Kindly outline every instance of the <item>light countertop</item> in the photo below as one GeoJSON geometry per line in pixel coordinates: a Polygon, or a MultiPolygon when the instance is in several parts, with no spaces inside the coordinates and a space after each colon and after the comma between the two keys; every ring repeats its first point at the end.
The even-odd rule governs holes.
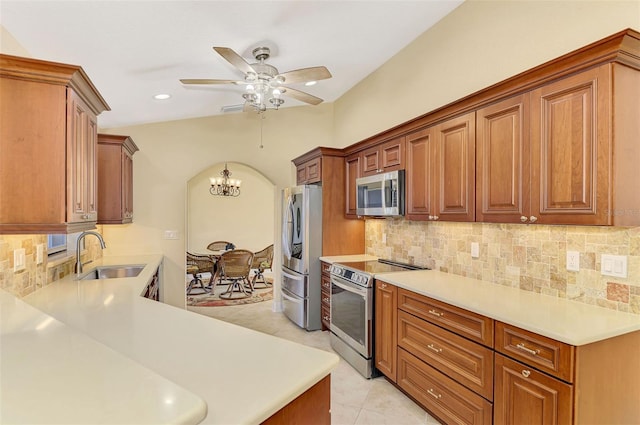
{"type": "Polygon", "coordinates": [[[640,330],[640,315],[620,312],[575,301],[549,296],[433,270],[386,273],[375,277],[384,281],[426,296],[559,341],[576,346],[583,345],[640,330]]]}
{"type": "Polygon", "coordinates": [[[332,264],[334,263],[347,262],[372,261],[377,261],[378,257],[367,254],[357,254],[355,255],[329,256],[318,257],[321,261],[332,264]]]}
{"type": "MultiPolygon", "coordinates": [[[[258,423],[266,419],[329,374],[338,363],[338,357],[334,354],[254,331],[141,297],[143,291],[162,259],[161,255],[142,256],[106,257],[85,267],[86,272],[96,266],[111,264],[146,264],[139,277],[85,281],[76,281],[74,275],[52,284],[25,297],[24,301],[56,319],[72,331],[76,331],[114,351],[116,355],[133,361],[142,370],[137,373],[151,373],[159,383],[167,381],[191,397],[204,400],[207,410],[203,423],[220,424],[241,424],[258,423]]],[[[61,373],[49,378],[64,384],[66,375],[61,373]]],[[[58,367],[58,359],[54,356],[48,365],[54,370],[58,367]]],[[[131,389],[143,391],[136,379],[131,389]]],[[[122,422],[143,423],[137,417],[122,422]]],[[[38,376],[31,376],[34,386],[38,381],[38,376]]],[[[49,355],[43,355],[41,361],[48,362],[49,355]]],[[[93,414],[105,414],[110,412],[94,411],[93,414]]],[[[29,362],[19,362],[21,369],[29,362]]],[[[160,385],[151,383],[157,392],[160,385]]],[[[48,397],[56,399],[53,391],[48,397]]],[[[146,421],[160,423],[161,419],[146,421]]],[[[106,359],[109,367],[116,367],[106,359]]],[[[40,400],[30,400],[37,404],[40,400]]]]}

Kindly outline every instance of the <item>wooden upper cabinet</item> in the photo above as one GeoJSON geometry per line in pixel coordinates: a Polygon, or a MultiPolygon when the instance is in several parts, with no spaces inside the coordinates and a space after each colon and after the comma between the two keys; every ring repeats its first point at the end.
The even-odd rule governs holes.
{"type": "Polygon", "coordinates": [[[361,161],[361,176],[367,176],[402,169],[405,167],[405,137],[401,136],[364,150],[360,155],[361,161]]]}
{"type": "Polygon", "coordinates": [[[80,67],[0,54],[0,98],[8,100],[0,103],[0,186],[0,234],[71,233],[94,228],[97,220],[97,188],[96,165],[97,115],[109,107],[80,67]]]}
{"type": "Polygon", "coordinates": [[[129,136],[98,134],[98,191],[99,195],[98,204],[98,224],[121,224],[133,222],[133,154],[139,149],[129,136]]]}
{"type": "Polygon", "coordinates": [[[610,164],[612,147],[610,135],[611,99],[610,86],[611,82],[610,65],[604,65],[544,86],[531,92],[531,213],[529,221],[550,224],[572,224],[595,225],[608,224],[609,199],[611,176],[610,164]]]}
{"type": "Polygon", "coordinates": [[[356,153],[345,158],[345,176],[346,188],[345,192],[346,196],[345,203],[346,208],[345,213],[347,217],[356,218],[357,216],[357,196],[356,179],[361,176],[359,175],[360,165],[360,154],[356,153]]]}
{"type": "Polygon", "coordinates": [[[476,137],[476,220],[486,222],[518,223],[528,221],[530,201],[529,189],[530,181],[529,169],[530,165],[529,151],[529,94],[523,94],[480,109],[476,113],[477,132],[476,137]]]}
{"type": "Polygon", "coordinates": [[[297,166],[297,185],[320,183],[322,179],[322,157],[318,157],[309,160],[297,166]]]}

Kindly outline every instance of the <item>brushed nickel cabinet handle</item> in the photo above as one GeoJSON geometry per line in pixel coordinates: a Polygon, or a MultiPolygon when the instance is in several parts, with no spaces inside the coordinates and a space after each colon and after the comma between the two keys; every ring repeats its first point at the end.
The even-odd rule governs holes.
{"type": "Polygon", "coordinates": [[[535,216],[530,216],[529,220],[533,223],[537,221],[539,219],[535,216]]]}
{"type": "Polygon", "coordinates": [[[436,347],[432,344],[428,344],[427,347],[433,351],[437,353],[441,353],[443,350],[440,348],[436,347]]]}
{"type": "Polygon", "coordinates": [[[441,398],[441,394],[437,394],[432,390],[434,389],[429,389],[427,392],[433,397],[437,399],[439,399],[441,398]]]}
{"type": "Polygon", "coordinates": [[[436,316],[437,317],[441,317],[445,314],[431,309],[427,311],[432,315],[436,316]]]}
{"type": "Polygon", "coordinates": [[[521,222],[523,223],[527,222],[528,218],[525,216],[521,216],[520,219],[521,222]]]}
{"type": "Polygon", "coordinates": [[[527,378],[529,377],[531,372],[528,370],[522,370],[521,374],[522,374],[523,377],[527,378]]]}
{"type": "Polygon", "coordinates": [[[322,300],[324,302],[329,303],[330,301],[331,300],[327,297],[323,297],[322,300]]]}
{"type": "Polygon", "coordinates": [[[532,355],[537,355],[541,352],[540,351],[539,349],[534,350],[529,348],[524,345],[524,343],[520,343],[516,345],[517,348],[528,353],[532,355]]]}
{"type": "Polygon", "coordinates": [[[387,284],[383,283],[380,283],[379,285],[380,289],[385,289],[387,288],[387,284]]]}

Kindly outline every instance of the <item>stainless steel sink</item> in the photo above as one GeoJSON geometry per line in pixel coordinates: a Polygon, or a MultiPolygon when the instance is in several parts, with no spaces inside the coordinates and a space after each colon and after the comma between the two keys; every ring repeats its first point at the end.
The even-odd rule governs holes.
{"type": "Polygon", "coordinates": [[[86,273],[79,278],[79,280],[88,280],[103,279],[137,277],[144,268],[144,265],[117,265],[115,266],[100,266],[86,273]]]}

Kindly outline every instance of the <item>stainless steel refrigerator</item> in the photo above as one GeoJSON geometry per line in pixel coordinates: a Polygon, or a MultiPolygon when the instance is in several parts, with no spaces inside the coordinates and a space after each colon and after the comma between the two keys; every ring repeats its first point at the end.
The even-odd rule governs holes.
{"type": "Polygon", "coordinates": [[[282,236],[282,287],[283,309],[286,316],[299,326],[309,331],[321,329],[321,271],[319,258],[322,254],[322,191],[320,186],[306,185],[288,188],[283,190],[282,236]]]}

